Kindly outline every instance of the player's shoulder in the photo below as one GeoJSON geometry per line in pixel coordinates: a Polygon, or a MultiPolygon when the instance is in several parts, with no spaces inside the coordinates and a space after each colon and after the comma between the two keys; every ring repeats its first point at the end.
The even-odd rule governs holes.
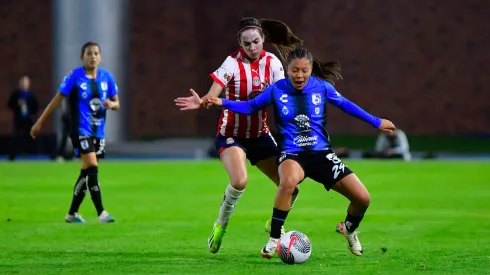
{"type": "Polygon", "coordinates": [[[276,61],[280,62],[280,59],[274,54],[270,52],[266,51],[265,54],[266,59],[267,57],[271,58],[271,61],[276,61]]]}
{"type": "Polygon", "coordinates": [[[72,77],[77,78],[83,75],[84,75],[84,70],[82,65],[81,67],[77,67],[73,69],[66,74],[66,77],[72,77]]]}
{"type": "Polygon", "coordinates": [[[329,82],[323,79],[319,78],[315,76],[311,76],[309,81],[313,81],[312,82],[310,87],[315,88],[324,88],[328,90],[333,89],[335,89],[333,85],[329,82]]]}
{"type": "Polygon", "coordinates": [[[105,79],[114,80],[114,77],[111,72],[110,73],[107,69],[101,68],[99,66],[98,70],[99,70],[100,77],[105,79]]]}
{"type": "Polygon", "coordinates": [[[238,60],[241,56],[241,54],[239,50],[237,51],[236,51],[230,54],[226,57],[225,62],[236,63],[237,63],[238,60]]]}
{"type": "Polygon", "coordinates": [[[284,92],[288,91],[288,78],[284,78],[279,80],[278,81],[271,85],[273,90],[273,91],[278,92],[284,92]]]}

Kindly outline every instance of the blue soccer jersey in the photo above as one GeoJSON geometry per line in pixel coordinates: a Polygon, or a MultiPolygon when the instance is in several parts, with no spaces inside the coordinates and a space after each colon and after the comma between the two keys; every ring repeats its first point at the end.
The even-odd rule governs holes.
{"type": "Polygon", "coordinates": [[[374,127],[379,127],[382,120],[368,113],[338,93],[330,83],[321,79],[311,76],[303,90],[299,91],[294,88],[289,78],[281,80],[270,86],[262,93],[251,101],[235,102],[223,99],[223,107],[235,112],[247,115],[258,111],[269,105],[274,105],[275,109],[274,113],[278,131],[278,139],[281,151],[288,153],[292,153],[308,151],[317,151],[326,150],[331,148],[330,139],[326,128],[326,103],[328,102],[338,107],[349,114],[359,118],[369,123],[374,127]]]}
{"type": "Polygon", "coordinates": [[[98,69],[96,78],[92,79],[87,77],[82,66],[71,71],[63,80],[59,88],[59,92],[64,96],[68,97],[71,119],[71,135],[86,136],[100,138],[105,138],[104,127],[105,129],[106,109],[102,104],[105,100],[109,99],[118,94],[117,86],[113,77],[108,71],[100,68],[98,69]]]}

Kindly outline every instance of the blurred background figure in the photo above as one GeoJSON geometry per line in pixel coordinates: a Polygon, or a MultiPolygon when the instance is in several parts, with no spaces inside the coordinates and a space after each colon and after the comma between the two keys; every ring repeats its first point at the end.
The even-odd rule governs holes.
{"type": "Polygon", "coordinates": [[[20,78],[18,88],[11,93],[8,103],[9,108],[13,114],[13,122],[12,145],[10,148],[9,160],[14,160],[17,155],[23,153],[31,153],[35,151],[35,143],[30,137],[30,129],[33,124],[34,117],[38,110],[38,101],[34,93],[30,89],[30,81],[29,76],[25,75],[20,78]]]}
{"type": "Polygon", "coordinates": [[[411,154],[409,150],[409,145],[407,137],[405,133],[402,130],[398,129],[391,132],[383,133],[379,133],[374,152],[366,152],[363,154],[363,158],[371,158],[394,159],[402,159],[406,161],[411,161],[411,154]]]}

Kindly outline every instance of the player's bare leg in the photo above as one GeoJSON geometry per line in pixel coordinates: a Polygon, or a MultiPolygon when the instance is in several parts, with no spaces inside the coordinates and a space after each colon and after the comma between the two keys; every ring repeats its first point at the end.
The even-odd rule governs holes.
{"type": "Polygon", "coordinates": [[[299,182],[303,180],[305,176],[303,169],[296,161],[288,159],[281,163],[278,170],[280,178],[280,183],[277,190],[274,202],[274,207],[271,220],[271,229],[269,241],[266,244],[261,251],[261,256],[268,259],[272,258],[276,251],[278,241],[281,235],[281,229],[288,215],[291,203],[291,198],[294,191],[299,182]]]}
{"type": "Polygon", "coordinates": [[[222,241],[224,235],[229,222],[230,217],[233,212],[236,205],[246,186],[248,177],[246,167],[246,153],[239,147],[233,146],[225,149],[220,155],[220,159],[230,178],[230,183],[226,188],[223,199],[221,204],[218,218],[214,224],[213,229],[208,239],[208,245],[209,249],[213,254],[219,251],[222,241]]]}
{"type": "MultiPolygon", "coordinates": [[[[277,155],[260,161],[256,163],[257,168],[263,173],[278,186],[280,182],[278,171],[277,162],[277,155]]],[[[290,206],[290,210],[292,209],[299,193],[299,186],[296,186],[293,192],[290,206]]],[[[271,230],[271,221],[270,219],[266,221],[265,227],[265,231],[270,234],[271,230]]],[[[281,229],[281,236],[285,233],[284,225],[281,229]]]]}
{"type": "Polygon", "coordinates": [[[360,256],[363,254],[362,246],[358,238],[358,234],[355,230],[358,228],[361,221],[370,204],[370,196],[368,191],[355,174],[352,173],[348,175],[333,186],[332,189],[343,195],[345,197],[351,201],[347,210],[347,215],[345,221],[338,224],[336,228],[337,231],[345,236],[347,240],[349,250],[355,255],[360,256]]]}

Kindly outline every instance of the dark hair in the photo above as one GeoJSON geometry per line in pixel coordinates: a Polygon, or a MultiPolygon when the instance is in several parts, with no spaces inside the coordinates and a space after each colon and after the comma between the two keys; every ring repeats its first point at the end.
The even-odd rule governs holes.
{"type": "Polygon", "coordinates": [[[304,48],[297,48],[288,53],[286,64],[287,62],[288,66],[292,60],[300,58],[305,58],[309,59],[312,65],[312,75],[322,79],[334,85],[336,80],[342,79],[340,63],[336,61],[332,61],[324,63],[319,59],[313,56],[311,52],[304,48]]]}
{"type": "Polygon", "coordinates": [[[96,46],[100,49],[98,50],[101,51],[100,45],[95,42],[89,41],[87,42],[82,46],[81,51],[81,56],[83,56],[85,52],[88,47],[96,46]]]}
{"type": "Polygon", "coordinates": [[[271,43],[277,51],[280,59],[284,62],[286,62],[286,57],[289,53],[291,51],[295,49],[297,43],[301,44],[304,42],[296,36],[286,24],[280,21],[269,19],[259,19],[248,17],[249,18],[244,18],[240,21],[238,30],[237,35],[240,39],[242,32],[248,29],[252,28],[256,28],[265,39],[265,42],[271,43]]]}
{"type": "Polygon", "coordinates": [[[312,74],[331,83],[333,86],[336,80],[342,79],[340,63],[335,61],[324,63],[319,59],[315,57],[307,50],[303,48],[297,48],[296,44],[303,45],[303,40],[296,36],[286,24],[278,20],[266,19],[259,19],[248,17],[249,18],[244,18],[240,21],[237,34],[239,38],[243,31],[252,28],[256,28],[264,37],[266,42],[271,43],[277,51],[278,55],[282,62],[289,64],[293,59],[300,58],[308,58],[312,64],[312,74]]]}

